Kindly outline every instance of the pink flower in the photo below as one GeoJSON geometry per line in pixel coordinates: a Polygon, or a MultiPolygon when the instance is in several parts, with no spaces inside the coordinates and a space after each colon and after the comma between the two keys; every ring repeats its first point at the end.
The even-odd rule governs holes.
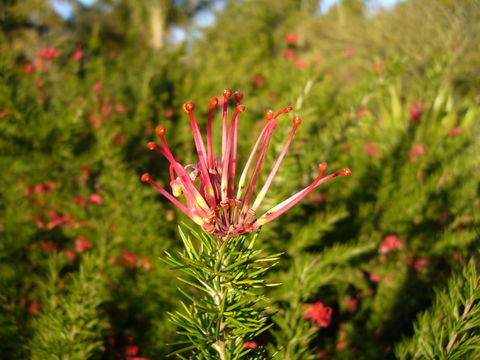
{"type": "Polygon", "coordinates": [[[458,262],[462,262],[463,259],[461,254],[458,252],[456,251],[452,253],[452,257],[454,261],[458,262]]]}
{"type": "Polygon", "coordinates": [[[462,128],[460,127],[454,127],[450,129],[448,133],[449,133],[450,136],[454,136],[459,134],[462,133],[462,128]]]}
{"type": "Polygon", "coordinates": [[[292,45],[297,43],[298,39],[297,35],[294,33],[288,33],[285,38],[286,43],[292,45]]]}
{"type": "Polygon", "coordinates": [[[378,154],[376,146],[372,143],[369,142],[364,145],[364,149],[367,154],[371,157],[374,158],[378,157],[378,154]]]}
{"type": "Polygon", "coordinates": [[[248,342],[244,342],[243,347],[246,348],[251,349],[255,349],[259,346],[258,345],[255,341],[246,341],[248,342]]]}
{"type": "Polygon", "coordinates": [[[77,253],[81,253],[86,251],[92,247],[92,243],[88,241],[85,237],[80,235],[75,240],[75,249],[77,253]]]}
{"type": "Polygon", "coordinates": [[[94,83],[91,88],[92,92],[97,92],[101,90],[103,86],[103,82],[101,81],[97,81],[99,82],[94,83]]]}
{"type": "Polygon", "coordinates": [[[13,113],[13,110],[6,110],[1,112],[0,113],[0,118],[2,118],[8,115],[13,113]]]}
{"type": "Polygon", "coordinates": [[[38,56],[40,59],[50,61],[60,56],[59,52],[57,51],[55,47],[45,47],[40,50],[38,56]]]}
{"type": "Polygon", "coordinates": [[[166,109],[164,115],[164,116],[168,118],[173,118],[171,117],[175,116],[175,111],[172,109],[166,109]]]}
{"type": "Polygon", "coordinates": [[[183,105],[183,110],[189,117],[199,162],[183,167],[174,157],[165,139],[166,129],[162,126],[157,127],[156,132],[161,141],[161,145],[151,142],[147,144],[147,149],[159,151],[170,163],[170,179],[171,193],[153,181],[148,173],[142,175],[141,180],[152,185],[181,211],[206,230],[220,238],[232,237],[251,232],[263,225],[275,219],[299,202],[318,186],[339,175],[348,176],[352,174],[348,168],[323,177],[327,164],[320,164],[318,175],[311,184],[257,218],[257,213],[294,137],[296,131],[301,122],[300,117],[294,117],[291,131],[263,186],[254,198],[255,189],[270,141],[278,123],[277,117],[291,111],[293,107],[287,107],[275,113],[271,110],[266,111],[266,121],[241,174],[239,178],[237,172],[237,157],[238,127],[241,113],[245,111],[245,106],[240,104],[244,94],[237,91],[234,95],[236,103],[235,111],[228,126],[228,100],[233,93],[227,88],[224,92],[221,156],[217,157],[213,155],[212,123],[213,111],[218,106],[218,98],[211,98],[207,126],[207,143],[205,144],[193,112],[194,104],[190,102],[183,105]],[[176,198],[182,195],[186,202],[186,206],[176,198]],[[238,177],[238,182],[235,191],[235,183],[238,177]]]}
{"type": "Polygon", "coordinates": [[[127,141],[128,140],[126,135],[124,134],[119,133],[115,135],[113,139],[114,143],[119,144],[125,144],[127,141]]]}
{"type": "Polygon", "coordinates": [[[28,308],[28,313],[31,315],[36,315],[38,312],[39,308],[39,304],[37,299],[34,299],[30,304],[28,308]]]}
{"type": "Polygon", "coordinates": [[[251,81],[254,86],[258,88],[260,88],[264,86],[265,82],[265,78],[261,75],[255,75],[252,79],[251,81]]]}
{"type": "Polygon", "coordinates": [[[296,59],[298,60],[295,60],[294,66],[298,69],[303,69],[307,66],[304,60],[300,59],[296,59]]]}
{"type": "Polygon", "coordinates": [[[88,202],[99,205],[103,204],[103,197],[102,199],[101,195],[94,193],[96,194],[91,194],[88,198],[88,202]]]}
{"type": "Polygon", "coordinates": [[[430,262],[429,259],[425,258],[418,258],[420,259],[415,260],[412,265],[417,272],[422,272],[429,263],[430,262]]]}
{"type": "Polygon", "coordinates": [[[373,67],[374,71],[378,73],[380,73],[382,71],[383,67],[382,63],[375,63],[373,67]]]}
{"type": "Polygon", "coordinates": [[[40,245],[44,251],[48,252],[52,252],[58,249],[54,242],[50,241],[44,241],[40,243],[40,245]]]}
{"type": "Polygon", "coordinates": [[[350,298],[350,297],[345,300],[345,304],[347,305],[347,308],[349,312],[355,312],[357,309],[359,304],[359,300],[355,298],[350,298]]]}
{"type": "Polygon", "coordinates": [[[410,106],[409,111],[409,117],[412,122],[416,124],[420,122],[423,112],[424,106],[423,102],[417,101],[410,106]]]}
{"type": "Polygon", "coordinates": [[[382,243],[379,248],[379,253],[381,254],[385,254],[394,250],[403,248],[405,246],[404,245],[403,241],[399,239],[396,235],[390,235],[385,237],[382,243]]]}
{"type": "Polygon", "coordinates": [[[295,58],[295,51],[292,49],[285,49],[282,54],[284,58],[290,61],[293,61],[295,58]]]}
{"type": "Polygon", "coordinates": [[[369,114],[369,110],[364,108],[360,108],[359,111],[358,109],[356,114],[358,117],[362,117],[365,116],[369,114]]]}
{"type": "Polygon", "coordinates": [[[369,277],[370,281],[376,283],[380,281],[381,280],[381,276],[377,273],[373,272],[371,273],[370,273],[369,277]]]}
{"type": "Polygon", "coordinates": [[[344,53],[345,57],[350,58],[354,56],[355,52],[356,51],[352,48],[346,48],[344,51],[344,53]]]}
{"type": "Polygon", "coordinates": [[[83,57],[83,52],[80,46],[78,46],[74,52],[72,56],[72,59],[77,62],[81,62],[80,61],[83,57]]]}
{"type": "Polygon", "coordinates": [[[425,154],[425,148],[423,144],[415,144],[417,145],[413,145],[410,149],[409,156],[409,161],[412,162],[416,162],[420,157],[420,156],[425,154]]]}
{"type": "Polygon", "coordinates": [[[30,62],[25,65],[24,70],[26,74],[30,74],[34,72],[35,70],[34,65],[30,62]]]}
{"type": "Polygon", "coordinates": [[[74,251],[70,249],[64,249],[63,252],[68,259],[73,262],[76,258],[76,255],[74,251]]]}
{"type": "Polygon", "coordinates": [[[320,327],[328,327],[330,324],[333,311],[331,307],[325,307],[322,302],[318,301],[318,302],[311,304],[304,304],[304,307],[308,310],[303,314],[303,318],[312,320],[320,327]]]}
{"type": "Polygon", "coordinates": [[[115,106],[115,110],[120,113],[126,113],[127,111],[126,107],[122,104],[116,104],[115,106]]]}
{"type": "Polygon", "coordinates": [[[112,112],[112,106],[108,104],[103,104],[101,107],[100,111],[103,116],[108,117],[112,112]]]}

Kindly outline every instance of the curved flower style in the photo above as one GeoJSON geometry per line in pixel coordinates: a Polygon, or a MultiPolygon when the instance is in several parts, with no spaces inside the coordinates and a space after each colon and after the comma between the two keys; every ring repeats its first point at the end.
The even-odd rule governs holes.
{"type": "Polygon", "coordinates": [[[149,150],[158,150],[170,163],[171,193],[153,181],[148,173],[142,174],[141,181],[149,183],[184,213],[207,231],[222,239],[248,233],[275,219],[300,201],[316,187],[339,175],[348,176],[352,174],[348,168],[323,177],[327,164],[322,162],[319,166],[319,174],[310,185],[294,194],[259,217],[256,214],[284,158],[297,129],[301,122],[300,117],[294,117],[291,131],[263,186],[254,198],[254,192],[272,135],[278,124],[278,117],[291,111],[292,107],[287,107],[275,113],[268,109],[265,114],[267,120],[257,140],[235,187],[237,164],[237,150],[238,128],[240,113],[245,112],[245,106],[241,104],[244,95],[240,92],[233,94],[236,102],[235,111],[228,125],[228,102],[233,92],[227,88],[223,93],[222,142],[221,157],[214,157],[212,146],[212,121],[213,111],[219,104],[218,98],[211,98],[209,107],[207,127],[207,143],[205,144],[193,113],[194,106],[192,102],[185,103],[181,109],[189,116],[199,163],[183,166],[177,162],[170,149],[165,138],[166,128],[158,125],[156,132],[161,141],[161,145],[151,142],[146,145],[149,150]],[[186,205],[177,199],[181,194],[185,197],[186,205]]]}

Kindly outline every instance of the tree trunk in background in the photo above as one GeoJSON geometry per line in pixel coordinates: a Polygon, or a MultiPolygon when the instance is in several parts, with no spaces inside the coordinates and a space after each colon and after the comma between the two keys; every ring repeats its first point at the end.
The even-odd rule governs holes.
{"type": "Polygon", "coordinates": [[[149,41],[150,45],[153,49],[158,50],[162,48],[164,44],[165,30],[168,7],[167,2],[163,1],[151,1],[147,9],[149,18],[150,26],[150,31],[149,33],[150,37],[149,41]]]}

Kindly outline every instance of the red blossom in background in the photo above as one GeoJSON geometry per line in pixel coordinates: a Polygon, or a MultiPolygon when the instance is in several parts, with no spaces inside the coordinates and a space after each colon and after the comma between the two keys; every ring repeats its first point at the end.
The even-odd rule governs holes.
{"type": "Polygon", "coordinates": [[[73,250],[69,249],[63,249],[63,252],[66,257],[71,261],[74,262],[77,256],[73,250]]]}
{"type": "Polygon", "coordinates": [[[295,58],[295,51],[292,49],[285,49],[282,54],[282,56],[286,59],[290,61],[293,61],[295,58]]]}
{"type": "Polygon", "coordinates": [[[430,262],[429,259],[425,258],[420,258],[413,261],[412,265],[417,272],[422,272],[430,262]]]}
{"type": "Polygon", "coordinates": [[[259,346],[258,345],[255,341],[246,341],[248,342],[244,342],[243,347],[246,348],[251,349],[255,349],[259,346]]]}
{"type": "Polygon", "coordinates": [[[49,193],[53,191],[56,185],[56,182],[52,181],[49,182],[45,184],[39,184],[27,187],[24,192],[23,195],[28,196],[33,193],[49,193]]]}
{"type": "Polygon", "coordinates": [[[39,308],[39,304],[37,299],[34,299],[30,304],[28,307],[28,313],[31,315],[36,315],[38,312],[39,308]]]}
{"type": "Polygon", "coordinates": [[[72,56],[72,59],[77,62],[80,62],[83,57],[83,52],[81,47],[79,45],[74,52],[72,56]]]}
{"type": "Polygon", "coordinates": [[[420,122],[423,113],[424,107],[424,106],[423,102],[417,101],[410,106],[409,111],[409,117],[412,122],[416,124],[420,122]]]}
{"type": "Polygon", "coordinates": [[[450,136],[454,136],[459,134],[462,133],[462,128],[460,127],[454,127],[450,129],[448,133],[450,136]]]}
{"type": "Polygon", "coordinates": [[[101,195],[94,193],[95,194],[91,194],[88,198],[88,201],[91,203],[99,205],[103,204],[103,197],[102,199],[101,195]]]}
{"type": "Polygon", "coordinates": [[[60,56],[59,52],[57,51],[55,47],[47,47],[43,48],[39,51],[38,56],[40,59],[50,61],[60,56]]]}
{"type": "Polygon", "coordinates": [[[357,309],[359,304],[359,300],[355,298],[354,298],[349,297],[345,299],[345,303],[349,312],[355,312],[357,309]]]}
{"type": "Polygon", "coordinates": [[[355,55],[355,51],[354,48],[346,48],[344,51],[344,53],[345,57],[350,58],[354,56],[355,55]]]}
{"type": "Polygon", "coordinates": [[[34,65],[30,62],[26,64],[25,65],[24,70],[26,74],[32,74],[35,70],[34,65]]]}
{"type": "Polygon", "coordinates": [[[411,146],[409,153],[409,161],[412,162],[416,162],[421,156],[425,154],[425,148],[423,144],[416,144],[411,146]]]}
{"type": "Polygon", "coordinates": [[[75,251],[78,253],[82,253],[86,251],[92,247],[92,243],[88,241],[85,237],[80,235],[75,239],[75,251]]]}
{"type": "Polygon", "coordinates": [[[94,83],[91,88],[92,92],[97,92],[101,90],[103,86],[103,82],[101,81],[97,81],[99,82],[94,83]]]}
{"type": "Polygon", "coordinates": [[[398,238],[398,236],[394,235],[390,235],[385,237],[382,243],[379,248],[379,253],[381,254],[385,254],[392,251],[403,248],[405,246],[404,245],[403,241],[398,238]]]}
{"type": "Polygon", "coordinates": [[[298,69],[304,69],[307,65],[304,60],[300,59],[296,59],[298,60],[295,60],[294,66],[298,69]]]}
{"type": "Polygon", "coordinates": [[[380,281],[381,280],[381,276],[377,273],[373,272],[371,274],[370,272],[369,279],[370,281],[376,283],[380,281]]]}
{"type": "Polygon", "coordinates": [[[1,112],[0,113],[0,118],[2,118],[8,115],[13,113],[13,110],[6,110],[1,112]]]}
{"type": "Polygon", "coordinates": [[[297,43],[298,39],[297,35],[294,33],[288,33],[285,38],[286,43],[292,45],[297,43]]]}
{"type": "Polygon", "coordinates": [[[128,268],[142,268],[145,270],[151,270],[152,266],[148,260],[148,257],[139,255],[126,250],[122,248],[122,257],[109,259],[111,264],[120,264],[128,268]]]}
{"type": "Polygon", "coordinates": [[[362,109],[357,110],[356,115],[359,117],[363,117],[369,114],[369,110],[365,108],[360,108],[362,109]]]}
{"type": "Polygon", "coordinates": [[[265,78],[261,75],[256,75],[252,78],[251,82],[253,86],[260,88],[264,86],[265,82],[265,78]]]}
{"type": "Polygon", "coordinates": [[[373,143],[369,142],[365,144],[364,147],[365,152],[371,157],[374,158],[378,157],[378,152],[376,147],[373,143]]]}
{"type": "Polygon", "coordinates": [[[173,118],[171,117],[175,116],[175,111],[172,109],[166,109],[164,115],[164,116],[168,118],[173,118]]]}
{"type": "Polygon", "coordinates": [[[292,107],[287,107],[275,113],[271,110],[266,111],[266,121],[234,189],[237,176],[237,155],[238,129],[240,114],[245,111],[245,106],[241,104],[244,94],[226,89],[224,93],[224,101],[222,115],[222,135],[221,156],[215,158],[213,154],[212,124],[213,112],[219,102],[217,98],[211,98],[208,116],[206,146],[193,112],[194,104],[190,102],[183,105],[183,110],[189,117],[199,162],[185,166],[177,162],[168,145],[165,137],[166,129],[162,126],[157,127],[156,132],[161,141],[161,145],[151,142],[147,144],[147,149],[159,151],[170,163],[170,179],[171,193],[153,181],[148,173],[142,175],[141,180],[150,184],[175,205],[180,210],[208,232],[214,234],[219,238],[232,237],[251,232],[281,215],[303,199],[318,186],[339,175],[348,176],[352,173],[347,168],[324,177],[327,163],[320,163],[318,170],[318,175],[310,185],[272,208],[258,218],[257,212],[264,199],[285,156],[301,121],[300,117],[294,117],[291,131],[262,188],[254,195],[255,190],[270,141],[278,124],[278,117],[291,111],[292,107]],[[235,99],[235,111],[228,126],[228,101],[233,94],[235,99]],[[185,199],[186,205],[176,199],[182,195],[185,199]]]}
{"type": "Polygon", "coordinates": [[[328,327],[330,324],[333,311],[332,307],[325,307],[322,302],[318,301],[318,302],[311,304],[305,304],[302,306],[308,310],[303,314],[303,318],[312,320],[320,327],[328,327]]]}
{"type": "Polygon", "coordinates": [[[374,71],[378,73],[380,73],[382,71],[383,67],[382,63],[375,63],[373,67],[374,71]]]}
{"type": "Polygon", "coordinates": [[[116,104],[115,106],[115,110],[119,113],[125,113],[127,112],[127,108],[122,104],[116,104]]]}

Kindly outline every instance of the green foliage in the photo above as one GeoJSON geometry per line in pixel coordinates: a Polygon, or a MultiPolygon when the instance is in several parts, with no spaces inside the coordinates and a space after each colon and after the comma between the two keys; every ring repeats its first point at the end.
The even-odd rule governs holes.
{"type": "MultiPolygon", "coordinates": [[[[318,0],[246,1],[164,1],[104,0],[89,8],[74,0],[73,18],[65,20],[54,13],[49,1],[7,0],[0,10],[0,321],[0,357],[20,359],[163,359],[173,352],[172,358],[214,358],[291,359],[377,359],[410,358],[478,358],[478,266],[478,230],[480,221],[478,57],[480,13],[477,0],[409,0],[387,9],[374,9],[372,1],[342,1],[324,13],[317,12],[318,0]],[[182,102],[195,101],[200,128],[205,129],[209,99],[227,87],[244,92],[246,109],[239,124],[238,165],[244,164],[262,125],[265,110],[294,106],[294,110],[279,121],[258,182],[262,184],[284,145],[294,115],[304,120],[264,201],[265,211],[309,184],[316,177],[318,163],[328,161],[328,173],[349,167],[354,175],[325,183],[277,220],[264,226],[257,237],[241,237],[224,242],[189,229],[178,235],[177,223],[187,221],[170,203],[138,180],[146,170],[164,187],[169,190],[168,162],[143,147],[155,137],[153,129],[160,123],[168,129],[168,141],[178,160],[185,164],[196,162],[189,123],[181,111],[182,102]],[[334,310],[328,326],[320,326],[306,315],[308,306],[319,303],[334,310]],[[216,20],[203,28],[197,22],[207,8],[216,20]],[[53,46],[59,54],[42,60],[40,49],[53,46]],[[170,35],[180,27],[186,31],[185,41],[174,41],[170,35]],[[162,46],[152,41],[154,30],[162,46]]],[[[220,115],[214,113],[214,149],[219,149],[220,115]]]]}
{"type": "Polygon", "coordinates": [[[478,266],[473,259],[452,277],[445,288],[437,289],[435,299],[431,308],[420,315],[414,327],[415,331],[414,336],[410,339],[406,340],[397,346],[396,351],[400,359],[478,359],[480,346],[480,277],[478,273],[478,266]]]}
{"type": "Polygon", "coordinates": [[[177,288],[188,301],[188,305],[182,304],[184,309],[170,315],[173,322],[181,328],[179,334],[186,336],[189,340],[184,342],[186,346],[174,352],[178,357],[185,358],[180,354],[189,351],[189,359],[238,359],[242,358],[257,359],[265,359],[262,350],[249,349],[243,345],[268,329],[266,325],[269,315],[263,304],[267,301],[261,293],[266,286],[275,286],[264,279],[265,273],[279,261],[279,255],[262,255],[261,251],[255,249],[256,235],[250,236],[243,235],[223,241],[212,235],[190,231],[191,237],[180,230],[185,250],[174,255],[168,254],[164,261],[187,276],[177,278],[182,282],[201,292],[199,296],[193,297],[181,288],[177,288]]]}

